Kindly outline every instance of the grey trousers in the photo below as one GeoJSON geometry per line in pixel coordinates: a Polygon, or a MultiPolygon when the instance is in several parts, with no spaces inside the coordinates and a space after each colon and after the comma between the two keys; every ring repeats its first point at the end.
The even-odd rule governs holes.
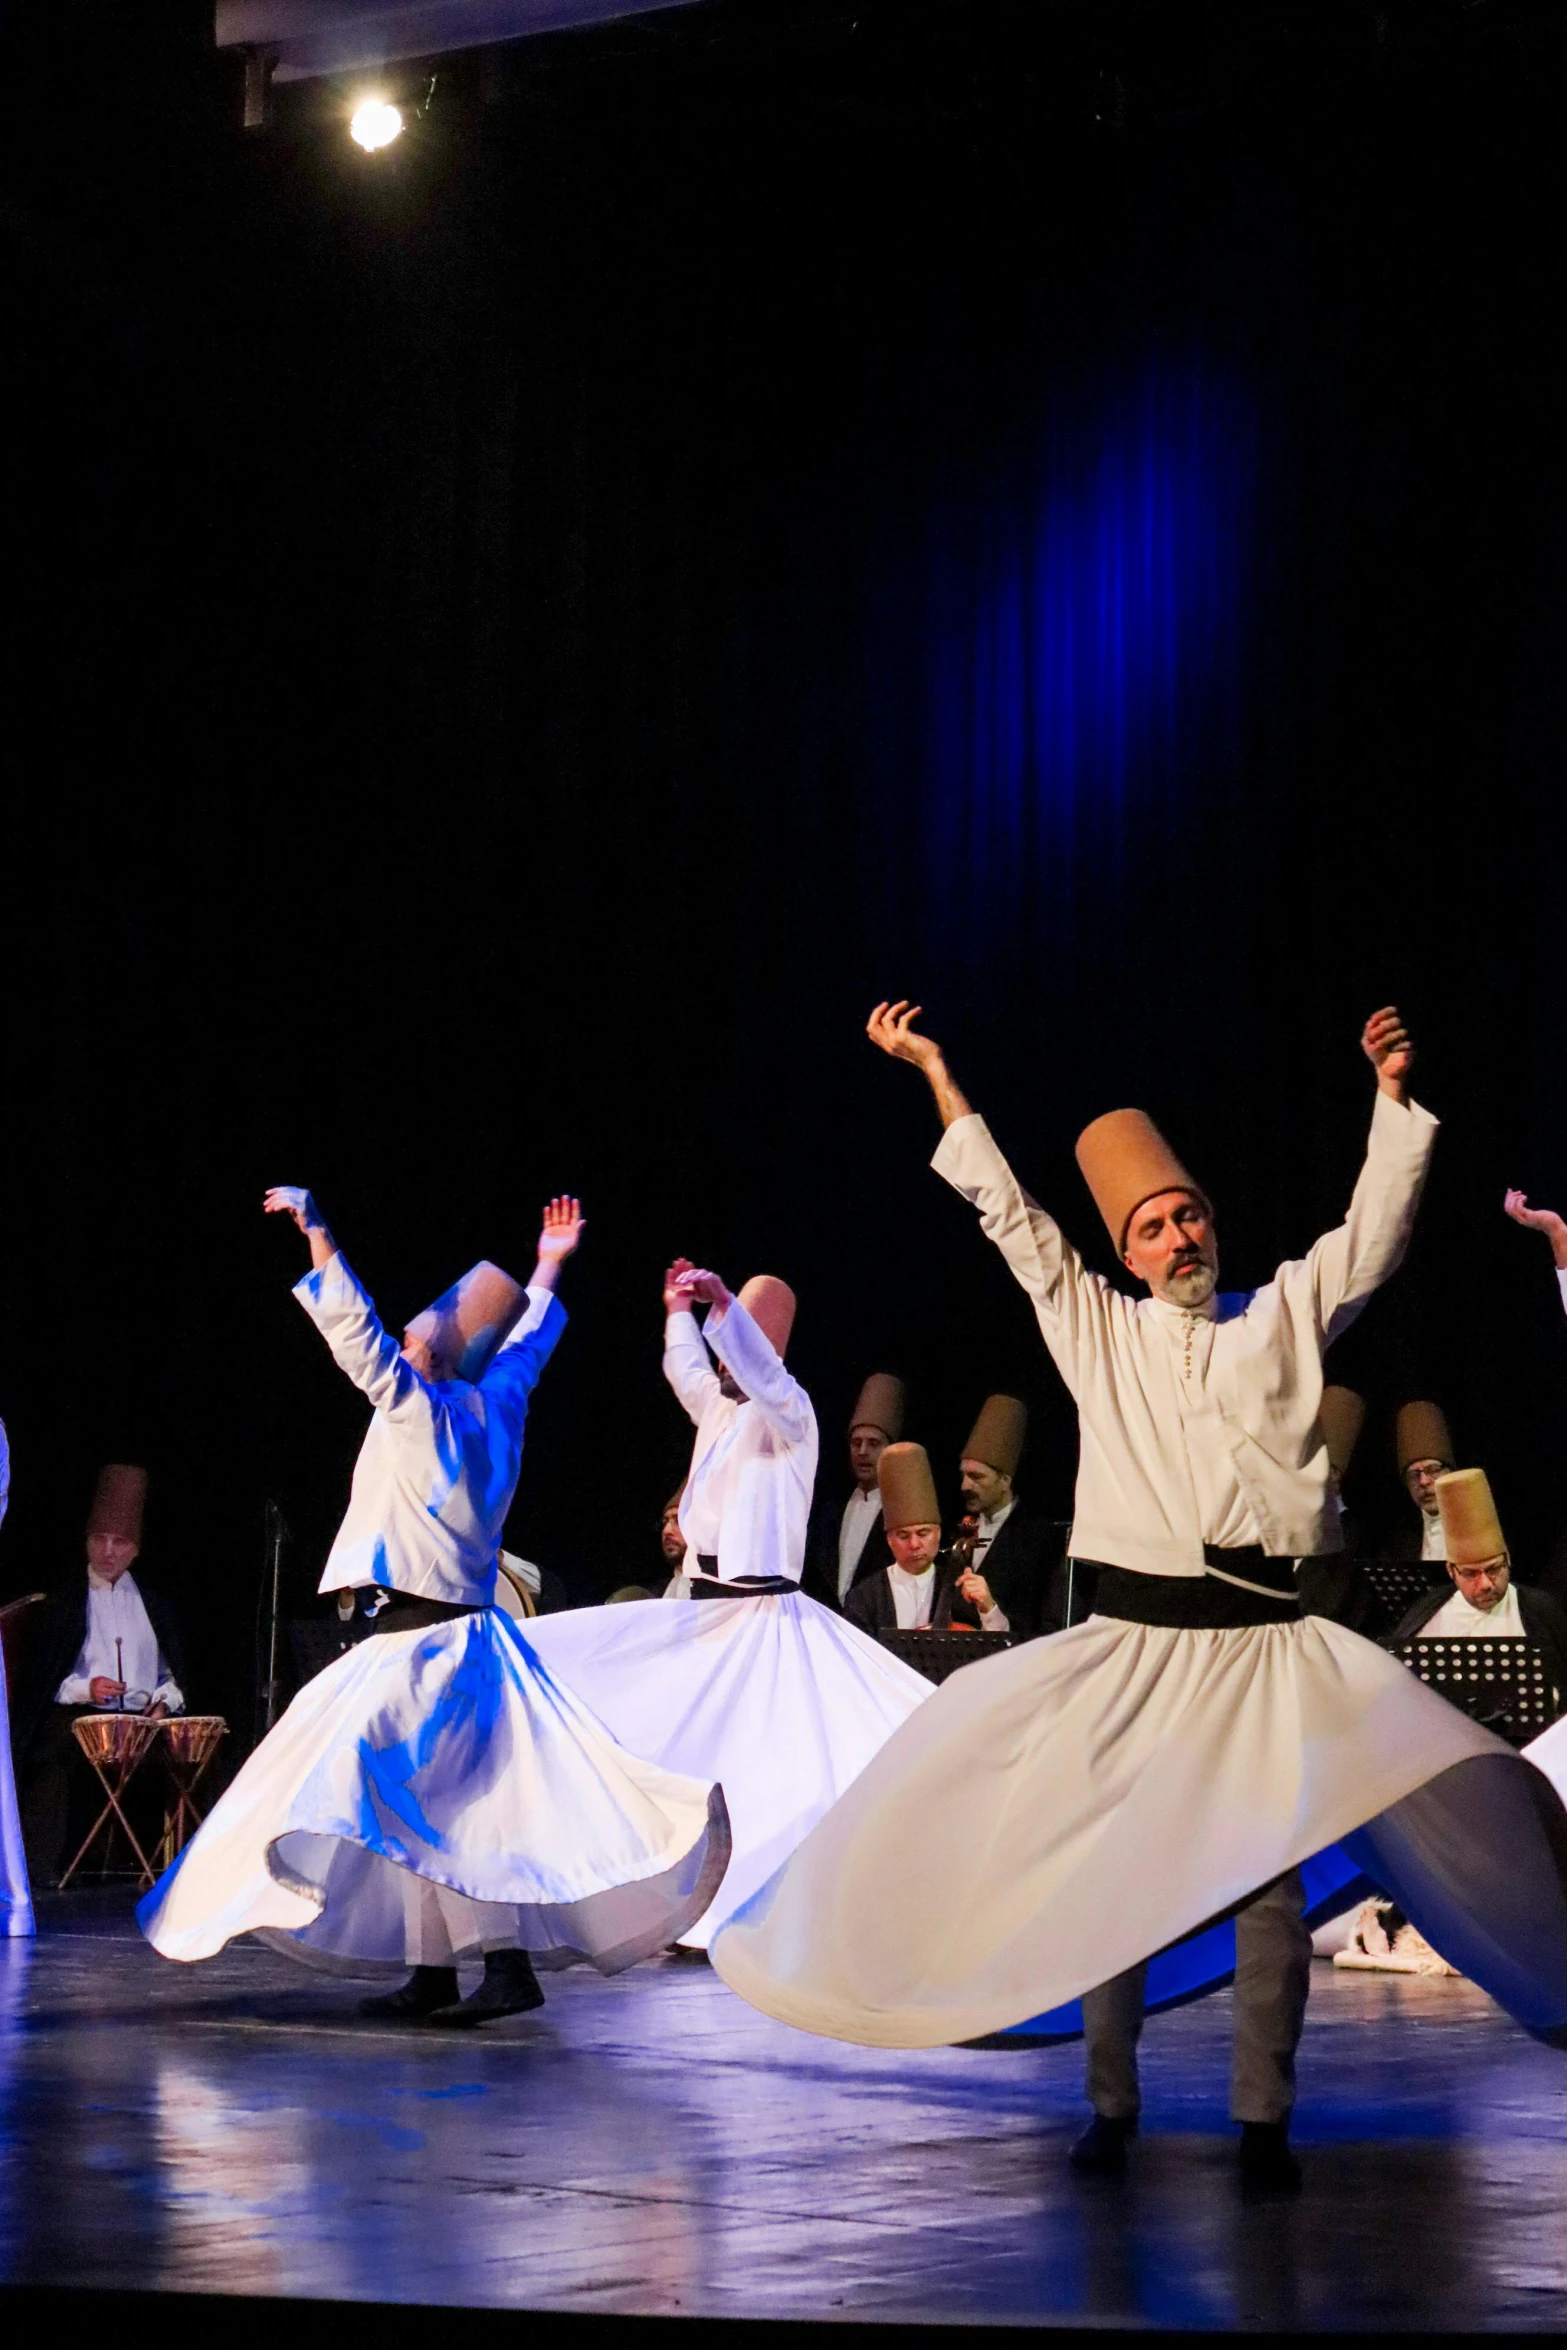
{"type": "MultiPolygon", "coordinates": [[[[1303,1921],[1304,1891],[1299,1872],[1291,1870],[1262,1890],[1235,1917],[1236,1959],[1230,2117],[1237,2122],[1287,2122],[1295,2100],[1295,2054],[1303,2026],[1309,1986],[1312,1941],[1303,1921]]],[[[1136,2050],[1144,2019],[1146,1964],[1140,1964],[1082,1997],[1087,2057],[1087,2094],[1097,2115],[1134,2120],[1140,2111],[1136,2050]]]]}

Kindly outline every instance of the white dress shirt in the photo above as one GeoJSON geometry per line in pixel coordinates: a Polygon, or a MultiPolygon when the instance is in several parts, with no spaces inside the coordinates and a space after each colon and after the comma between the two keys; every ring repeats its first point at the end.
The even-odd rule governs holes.
{"type": "Polygon", "coordinates": [[[1440,1512],[1434,1512],[1427,1516],[1422,1512],[1424,1520],[1420,1557],[1423,1562],[1445,1562],[1447,1557],[1446,1537],[1440,1512]]]}
{"type": "Polygon", "coordinates": [[[1474,1607],[1457,1588],[1453,1595],[1421,1629],[1418,1638],[1497,1637],[1519,1639],[1526,1637],[1515,1586],[1511,1582],[1499,1601],[1489,1611],[1474,1607]]]}
{"type": "Polygon", "coordinates": [[[56,1690],[56,1702],[63,1705],[86,1705],[92,1703],[90,1683],[97,1676],[124,1683],[126,1692],[144,1701],[161,1702],[171,1712],[183,1711],[184,1697],[169,1671],[145,1606],[130,1570],[111,1580],[88,1569],[87,1634],[72,1669],[56,1690]]]}
{"type": "Polygon", "coordinates": [[[517,1481],[529,1397],[566,1324],[566,1313],[550,1290],[529,1288],[527,1309],[478,1382],[427,1382],[401,1357],[397,1340],[381,1326],[372,1303],[340,1252],[296,1286],[294,1294],[320,1330],[339,1365],[370,1400],[375,1410],[355,1467],[349,1504],[318,1587],[322,1592],[373,1585],[459,1606],[481,1607],[493,1601],[500,1536],[517,1481]]]}
{"type": "MultiPolygon", "coordinates": [[[[983,1575],[987,1552],[1017,1505],[1014,1495],[993,1513],[980,1512],[977,1518],[972,1564],[975,1571],[983,1575]]],[[[980,1614],[980,1626],[984,1631],[1010,1631],[1010,1620],[997,1603],[980,1614]]]]}
{"type": "Polygon", "coordinates": [[[929,1627],[935,1581],[935,1563],[918,1573],[910,1573],[894,1563],[886,1569],[894,1603],[897,1630],[925,1628],[929,1627]]]}
{"type": "Polygon", "coordinates": [[[687,1544],[683,1573],[725,1581],[782,1576],[798,1583],[804,1566],[807,1523],[817,1464],[818,1434],[811,1402],[756,1323],[736,1299],[725,1310],[711,1309],[700,1329],[690,1311],[670,1314],[666,1326],[663,1372],[697,1430],[690,1470],[680,1503],[679,1522],[687,1544]],[[707,1355],[711,1346],[747,1399],[741,1403],[724,1396],[707,1355]],[[716,1568],[699,1565],[701,1556],[716,1560],[716,1568]]]}
{"type": "Polygon", "coordinates": [[[1054,1221],[1025,1194],[978,1115],[964,1116],[947,1128],[932,1164],[981,1211],[982,1224],[1031,1298],[1044,1339],[1079,1410],[1081,1445],[1071,1549],[1081,1558],[1160,1575],[1201,1576],[1204,1541],[1256,1540],[1270,1556],[1299,1558],[1341,1548],[1339,1509],[1318,1420],[1324,1349],[1397,1266],[1406,1247],[1436,1130],[1430,1113],[1377,1092],[1366,1158],[1345,1221],[1255,1292],[1222,1295],[1200,1316],[1151,1298],[1135,1301],[1089,1270],[1054,1221]]]}
{"type": "Polygon", "coordinates": [[[840,1602],[846,1597],[871,1534],[880,1522],[882,1505],[879,1489],[873,1486],[868,1492],[857,1488],[846,1503],[840,1530],[838,1550],[837,1594],[840,1602]]]}

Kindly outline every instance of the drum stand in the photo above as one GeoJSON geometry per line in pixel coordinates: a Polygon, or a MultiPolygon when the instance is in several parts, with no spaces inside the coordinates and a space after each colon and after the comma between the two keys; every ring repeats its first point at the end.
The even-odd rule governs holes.
{"type": "Polygon", "coordinates": [[[73,1737],[96,1774],[107,1800],[83,1843],[58,1883],[62,1891],[77,1872],[101,1832],[105,1835],[103,1875],[112,1849],[113,1823],[117,1820],[140,1867],[139,1885],[150,1889],[156,1878],[125,1813],[121,1800],[134,1774],[162,1730],[162,1721],[134,1715],[112,1716],[79,1716],[72,1724],[73,1737]],[[107,1724],[113,1737],[104,1733],[107,1724]]]}
{"type": "Polygon", "coordinates": [[[175,1798],[166,1810],[157,1856],[159,1875],[169,1868],[206,1817],[194,1799],[194,1790],[204,1774],[228,1725],[219,1717],[175,1717],[164,1723],[165,1759],[175,1798]]]}

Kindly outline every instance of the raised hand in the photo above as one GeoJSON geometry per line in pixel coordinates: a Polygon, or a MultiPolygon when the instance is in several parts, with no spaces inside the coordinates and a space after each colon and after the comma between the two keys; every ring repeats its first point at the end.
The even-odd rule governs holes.
{"type": "Polygon", "coordinates": [[[324,1222],[309,1191],[299,1187],[284,1186],[270,1188],[264,1196],[263,1207],[265,1214],[281,1213],[290,1216],[302,1234],[325,1230],[324,1222]]]}
{"type": "Polygon", "coordinates": [[[902,999],[877,1005],[867,1023],[867,1036],[882,1051],[921,1069],[931,1087],[944,1127],[970,1114],[970,1106],[948,1071],[941,1048],[934,1040],[918,1033],[913,1026],[923,1007],[902,999]]]}
{"type": "Polygon", "coordinates": [[[709,1270],[688,1267],[683,1281],[692,1298],[717,1307],[725,1307],[732,1302],[732,1295],[720,1276],[709,1270]]]}
{"type": "Polygon", "coordinates": [[[1405,1082],[1415,1057],[1414,1047],[1395,1006],[1388,1006],[1372,1015],[1362,1034],[1361,1047],[1375,1069],[1379,1089],[1403,1100],[1405,1082]]]}
{"type": "Polygon", "coordinates": [[[1567,1269],[1567,1221],[1555,1211],[1530,1207],[1523,1191],[1509,1188],[1504,1198],[1504,1212],[1516,1223],[1525,1228],[1541,1233],[1551,1245],[1555,1263],[1559,1269],[1567,1269]]]}
{"type": "Polygon", "coordinates": [[[667,1269],[664,1279],[663,1298],[666,1313],[690,1311],[695,1301],[695,1293],[690,1284],[690,1277],[696,1270],[689,1259],[682,1257],[673,1261],[667,1269]]]}
{"type": "Polygon", "coordinates": [[[561,1263],[575,1251],[585,1230],[585,1220],[578,1200],[570,1195],[560,1195],[546,1204],[537,1253],[540,1260],[561,1263]]]}
{"type": "Polygon", "coordinates": [[[935,1041],[916,1032],[912,1024],[922,1014],[922,1007],[903,998],[895,1002],[883,1002],[874,1009],[867,1023],[867,1035],[878,1048],[892,1057],[905,1060],[927,1072],[942,1061],[941,1049],[935,1041]]]}

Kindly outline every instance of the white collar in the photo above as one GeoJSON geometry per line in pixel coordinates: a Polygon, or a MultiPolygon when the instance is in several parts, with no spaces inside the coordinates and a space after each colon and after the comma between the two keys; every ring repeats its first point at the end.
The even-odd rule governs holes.
{"type": "Polygon", "coordinates": [[[935,1570],[935,1560],[922,1570],[912,1571],[905,1569],[894,1560],[888,1571],[911,1584],[921,1584],[933,1577],[935,1570]]]}

